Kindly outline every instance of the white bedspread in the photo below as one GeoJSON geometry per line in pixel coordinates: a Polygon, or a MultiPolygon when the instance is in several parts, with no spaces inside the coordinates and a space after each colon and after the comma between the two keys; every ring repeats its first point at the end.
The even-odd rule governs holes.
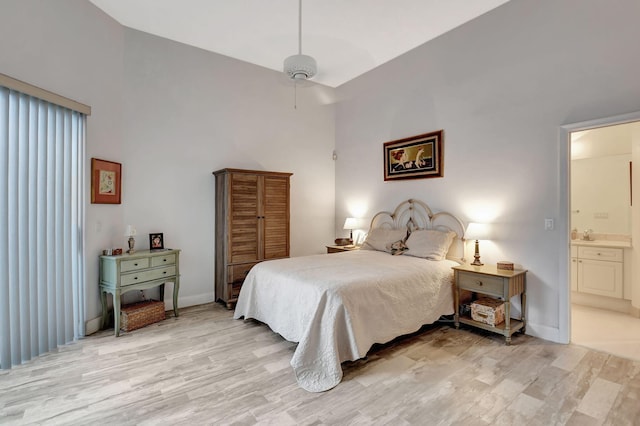
{"type": "Polygon", "coordinates": [[[341,362],[363,358],[374,343],[386,343],[398,336],[416,331],[423,325],[435,322],[440,316],[453,314],[452,271],[453,261],[432,261],[403,255],[395,256],[378,251],[361,250],[339,253],[308,256],[262,262],[254,266],[244,281],[233,318],[253,318],[265,323],[287,340],[299,343],[291,361],[299,386],[308,391],[315,392],[326,391],[336,386],[342,379],[341,362]]]}

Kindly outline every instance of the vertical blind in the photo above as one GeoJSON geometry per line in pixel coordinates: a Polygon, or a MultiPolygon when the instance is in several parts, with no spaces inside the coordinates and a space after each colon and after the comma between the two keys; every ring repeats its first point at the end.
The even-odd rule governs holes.
{"type": "Polygon", "coordinates": [[[86,115],[0,85],[0,369],[7,369],[84,335],[84,147],[86,115]]]}

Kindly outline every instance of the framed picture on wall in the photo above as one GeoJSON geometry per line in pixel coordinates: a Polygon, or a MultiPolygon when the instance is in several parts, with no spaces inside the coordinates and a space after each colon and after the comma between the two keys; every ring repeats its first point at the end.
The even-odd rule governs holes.
{"type": "Polygon", "coordinates": [[[149,242],[150,250],[163,250],[164,248],[163,233],[152,233],[150,234],[149,235],[149,242]]]}
{"type": "Polygon", "coordinates": [[[119,163],[93,158],[91,160],[91,203],[98,204],[121,204],[121,164],[119,163]]]}
{"type": "Polygon", "coordinates": [[[384,180],[413,179],[424,178],[443,177],[443,130],[438,130],[433,132],[387,142],[383,143],[384,157],[384,180]]]}

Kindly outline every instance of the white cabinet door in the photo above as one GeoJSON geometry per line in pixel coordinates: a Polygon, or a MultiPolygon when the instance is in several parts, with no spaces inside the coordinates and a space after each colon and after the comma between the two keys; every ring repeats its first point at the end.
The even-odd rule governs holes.
{"type": "Polygon", "coordinates": [[[577,268],[578,270],[578,291],[604,296],[622,298],[623,294],[623,265],[619,262],[615,262],[579,259],[577,268]]]}

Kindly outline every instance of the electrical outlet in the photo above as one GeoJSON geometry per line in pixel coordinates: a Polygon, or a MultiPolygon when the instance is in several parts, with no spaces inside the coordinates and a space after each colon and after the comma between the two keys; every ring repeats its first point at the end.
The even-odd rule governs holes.
{"type": "Polygon", "coordinates": [[[549,231],[554,229],[554,220],[550,218],[545,218],[544,225],[544,229],[549,231]]]}

